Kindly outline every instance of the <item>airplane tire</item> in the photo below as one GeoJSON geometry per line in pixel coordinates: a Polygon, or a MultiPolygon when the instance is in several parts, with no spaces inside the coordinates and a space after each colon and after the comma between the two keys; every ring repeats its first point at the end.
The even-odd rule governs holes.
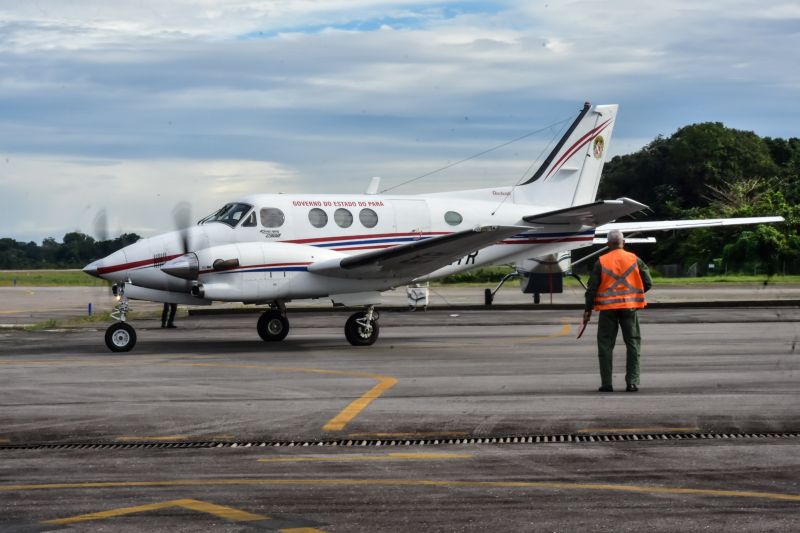
{"type": "Polygon", "coordinates": [[[275,342],[282,341],[288,334],[290,327],[288,319],[284,315],[277,311],[267,311],[260,316],[257,325],[257,330],[259,335],[264,341],[271,342],[275,342]]]}
{"type": "MultiPolygon", "coordinates": [[[[359,312],[350,316],[345,325],[345,337],[351,345],[358,346],[368,346],[374,344],[378,338],[380,329],[377,320],[372,319],[370,328],[366,328],[359,324],[356,320],[363,320],[366,316],[366,312],[359,312]]],[[[373,316],[377,315],[373,312],[373,316]]]]}
{"type": "Polygon", "coordinates": [[[137,339],[136,333],[134,328],[125,322],[117,322],[108,327],[105,334],[105,342],[108,348],[113,352],[125,352],[129,351],[135,346],[137,339]]]}

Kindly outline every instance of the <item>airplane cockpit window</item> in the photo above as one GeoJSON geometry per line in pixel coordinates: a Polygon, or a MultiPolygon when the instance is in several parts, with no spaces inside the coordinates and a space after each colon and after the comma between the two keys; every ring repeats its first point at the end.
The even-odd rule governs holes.
{"type": "Polygon", "coordinates": [[[274,228],[281,227],[285,221],[285,215],[279,208],[261,208],[260,213],[261,223],[263,227],[270,228],[274,228]]]}
{"type": "Polygon", "coordinates": [[[235,227],[250,210],[253,206],[243,203],[233,203],[224,205],[220,210],[200,221],[204,224],[215,222],[220,222],[230,226],[231,227],[235,227]]]}
{"type": "Polygon", "coordinates": [[[322,209],[314,208],[309,211],[308,217],[310,222],[313,226],[317,228],[321,228],[325,226],[328,221],[328,217],[326,212],[322,209]]]}
{"type": "Polygon", "coordinates": [[[242,227],[255,227],[257,224],[255,211],[252,211],[245,219],[243,223],[242,222],[242,227]]]}

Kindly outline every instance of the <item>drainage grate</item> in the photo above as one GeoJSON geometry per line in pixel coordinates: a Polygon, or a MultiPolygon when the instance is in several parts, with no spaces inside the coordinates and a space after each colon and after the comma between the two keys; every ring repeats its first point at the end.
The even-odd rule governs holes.
{"type": "Polygon", "coordinates": [[[612,434],[563,434],[517,435],[490,437],[429,438],[419,439],[330,439],[301,441],[285,440],[259,441],[207,441],[110,443],[106,442],[6,444],[0,446],[0,450],[79,450],[84,449],[101,450],[181,449],[241,448],[262,447],[346,447],[410,447],[446,445],[586,443],[641,442],[684,440],[733,440],[793,439],[800,438],[800,431],[785,432],[731,433],[636,433],[612,434]]]}

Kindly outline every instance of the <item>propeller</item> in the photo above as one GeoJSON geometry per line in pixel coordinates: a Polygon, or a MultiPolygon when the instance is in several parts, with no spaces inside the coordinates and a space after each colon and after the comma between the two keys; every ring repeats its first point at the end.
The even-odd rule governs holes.
{"type": "Polygon", "coordinates": [[[191,218],[191,205],[187,202],[179,202],[173,209],[172,214],[175,227],[180,232],[181,250],[183,254],[190,253],[188,240],[189,236],[188,228],[192,225],[191,218]]]}
{"type": "Polygon", "coordinates": [[[189,228],[192,224],[191,217],[191,205],[187,202],[179,202],[173,209],[172,214],[175,227],[179,234],[181,246],[181,255],[165,263],[161,268],[162,271],[168,274],[188,280],[197,280],[199,269],[199,264],[197,256],[190,250],[189,237],[189,228]]]}
{"type": "Polygon", "coordinates": [[[102,208],[96,214],[93,222],[94,230],[94,236],[98,242],[108,240],[108,221],[106,209],[102,208]]]}

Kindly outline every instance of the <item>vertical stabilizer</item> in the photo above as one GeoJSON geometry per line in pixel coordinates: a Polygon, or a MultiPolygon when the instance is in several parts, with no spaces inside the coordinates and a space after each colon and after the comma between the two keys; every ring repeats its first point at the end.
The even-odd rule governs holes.
{"type": "Polygon", "coordinates": [[[592,107],[587,103],[557,144],[534,174],[514,190],[514,201],[518,203],[564,207],[589,203],[594,201],[617,113],[618,105],[600,105],[592,107]]]}

